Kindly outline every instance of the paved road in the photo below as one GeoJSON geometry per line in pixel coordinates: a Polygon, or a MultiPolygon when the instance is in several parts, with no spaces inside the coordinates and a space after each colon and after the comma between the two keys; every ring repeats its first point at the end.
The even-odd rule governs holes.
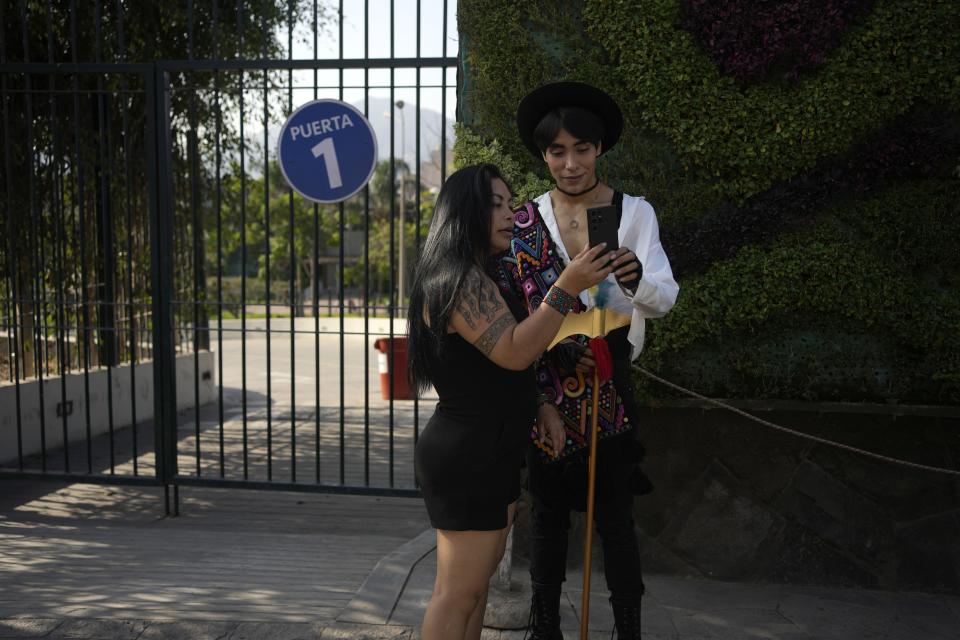
{"type": "MultiPolygon", "coordinates": [[[[391,458],[393,486],[412,487],[412,447],[415,433],[424,426],[432,414],[437,395],[431,390],[420,400],[383,400],[375,340],[391,331],[388,319],[371,320],[365,336],[363,318],[344,318],[342,348],[339,318],[320,318],[318,329],[312,318],[300,318],[291,323],[289,319],[272,319],[268,330],[266,319],[249,320],[244,333],[239,320],[225,322],[222,343],[215,331],[211,337],[211,348],[215,350],[216,380],[224,386],[224,403],[232,416],[225,423],[225,467],[243,471],[243,429],[247,429],[247,477],[293,479],[312,478],[327,482],[391,486],[391,458]],[[246,391],[246,426],[243,422],[244,387],[246,391]],[[218,347],[223,344],[222,365],[218,347]]],[[[219,416],[200,421],[200,470],[219,470],[219,416]]],[[[181,469],[196,469],[196,422],[187,416],[181,425],[181,469]]],[[[405,320],[395,319],[394,335],[405,333],[405,320]]]]}
{"type": "MultiPolygon", "coordinates": [[[[318,333],[312,318],[295,319],[292,332],[290,319],[271,319],[268,335],[266,319],[249,320],[244,333],[239,320],[225,321],[223,335],[223,371],[216,374],[234,398],[243,385],[243,349],[246,348],[246,386],[262,404],[269,380],[274,404],[279,407],[290,407],[292,396],[297,407],[314,408],[319,381],[320,404],[326,407],[340,407],[340,321],[336,318],[320,318],[318,333]],[[266,356],[269,336],[270,360],[266,356]]],[[[364,378],[368,383],[366,398],[370,406],[388,405],[381,397],[377,352],[374,347],[375,339],[389,335],[389,321],[384,319],[370,320],[368,335],[364,335],[364,322],[362,318],[345,318],[343,344],[344,402],[347,407],[362,407],[365,403],[364,378]]],[[[394,335],[404,335],[405,319],[394,319],[394,335]]],[[[211,334],[211,349],[216,351],[220,342],[215,328],[211,334]]],[[[430,406],[435,394],[426,395],[426,406],[430,406]]]]}

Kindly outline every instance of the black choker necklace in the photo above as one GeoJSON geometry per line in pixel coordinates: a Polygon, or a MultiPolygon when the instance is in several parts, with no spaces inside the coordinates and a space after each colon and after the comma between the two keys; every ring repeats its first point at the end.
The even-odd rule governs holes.
{"type": "Polygon", "coordinates": [[[569,192],[556,185],[556,189],[562,193],[568,196],[575,197],[581,196],[591,191],[597,187],[599,183],[599,178],[598,176],[594,184],[588,188],[580,192],[576,193],[569,192]]]}

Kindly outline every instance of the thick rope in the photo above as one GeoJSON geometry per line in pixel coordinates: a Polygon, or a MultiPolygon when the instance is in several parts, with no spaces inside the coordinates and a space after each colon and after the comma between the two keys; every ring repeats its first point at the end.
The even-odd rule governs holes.
{"type": "Polygon", "coordinates": [[[951,469],[927,465],[899,459],[887,456],[823,438],[778,425],[755,416],[723,402],[710,398],[666,380],[639,366],[633,365],[636,369],[648,377],[666,386],[713,405],[736,413],[756,422],[785,433],[822,444],[842,449],[885,462],[930,472],[940,473],[955,476],[960,476],[960,470],[951,469]]]}

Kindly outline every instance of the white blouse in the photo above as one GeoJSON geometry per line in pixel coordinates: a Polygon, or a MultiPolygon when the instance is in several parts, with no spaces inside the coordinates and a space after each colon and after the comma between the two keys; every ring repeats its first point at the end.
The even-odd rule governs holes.
{"type": "MultiPolygon", "coordinates": [[[[680,288],[674,279],[670,265],[659,238],[659,229],[653,207],[643,198],[624,194],[618,237],[620,246],[628,248],[635,253],[643,268],[642,276],[634,295],[618,286],[612,287],[608,307],[626,315],[632,315],[628,338],[632,346],[631,358],[636,359],[642,351],[645,333],[645,318],[663,317],[674,305],[680,288]]],[[[553,208],[550,193],[548,192],[536,199],[539,211],[565,263],[569,263],[571,258],[564,244],[553,208]]],[[[588,290],[579,294],[582,300],[589,308],[595,305],[588,290]]],[[[615,275],[611,273],[606,279],[617,286],[615,275]]]]}

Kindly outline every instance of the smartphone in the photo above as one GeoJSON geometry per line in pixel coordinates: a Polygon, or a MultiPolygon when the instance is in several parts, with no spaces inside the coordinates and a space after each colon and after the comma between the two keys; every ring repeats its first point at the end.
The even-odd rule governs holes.
{"type": "Polygon", "coordinates": [[[617,215],[618,211],[615,205],[606,206],[587,209],[588,235],[588,241],[591,248],[601,243],[606,242],[605,251],[614,251],[618,249],[618,225],[617,215]]]}

